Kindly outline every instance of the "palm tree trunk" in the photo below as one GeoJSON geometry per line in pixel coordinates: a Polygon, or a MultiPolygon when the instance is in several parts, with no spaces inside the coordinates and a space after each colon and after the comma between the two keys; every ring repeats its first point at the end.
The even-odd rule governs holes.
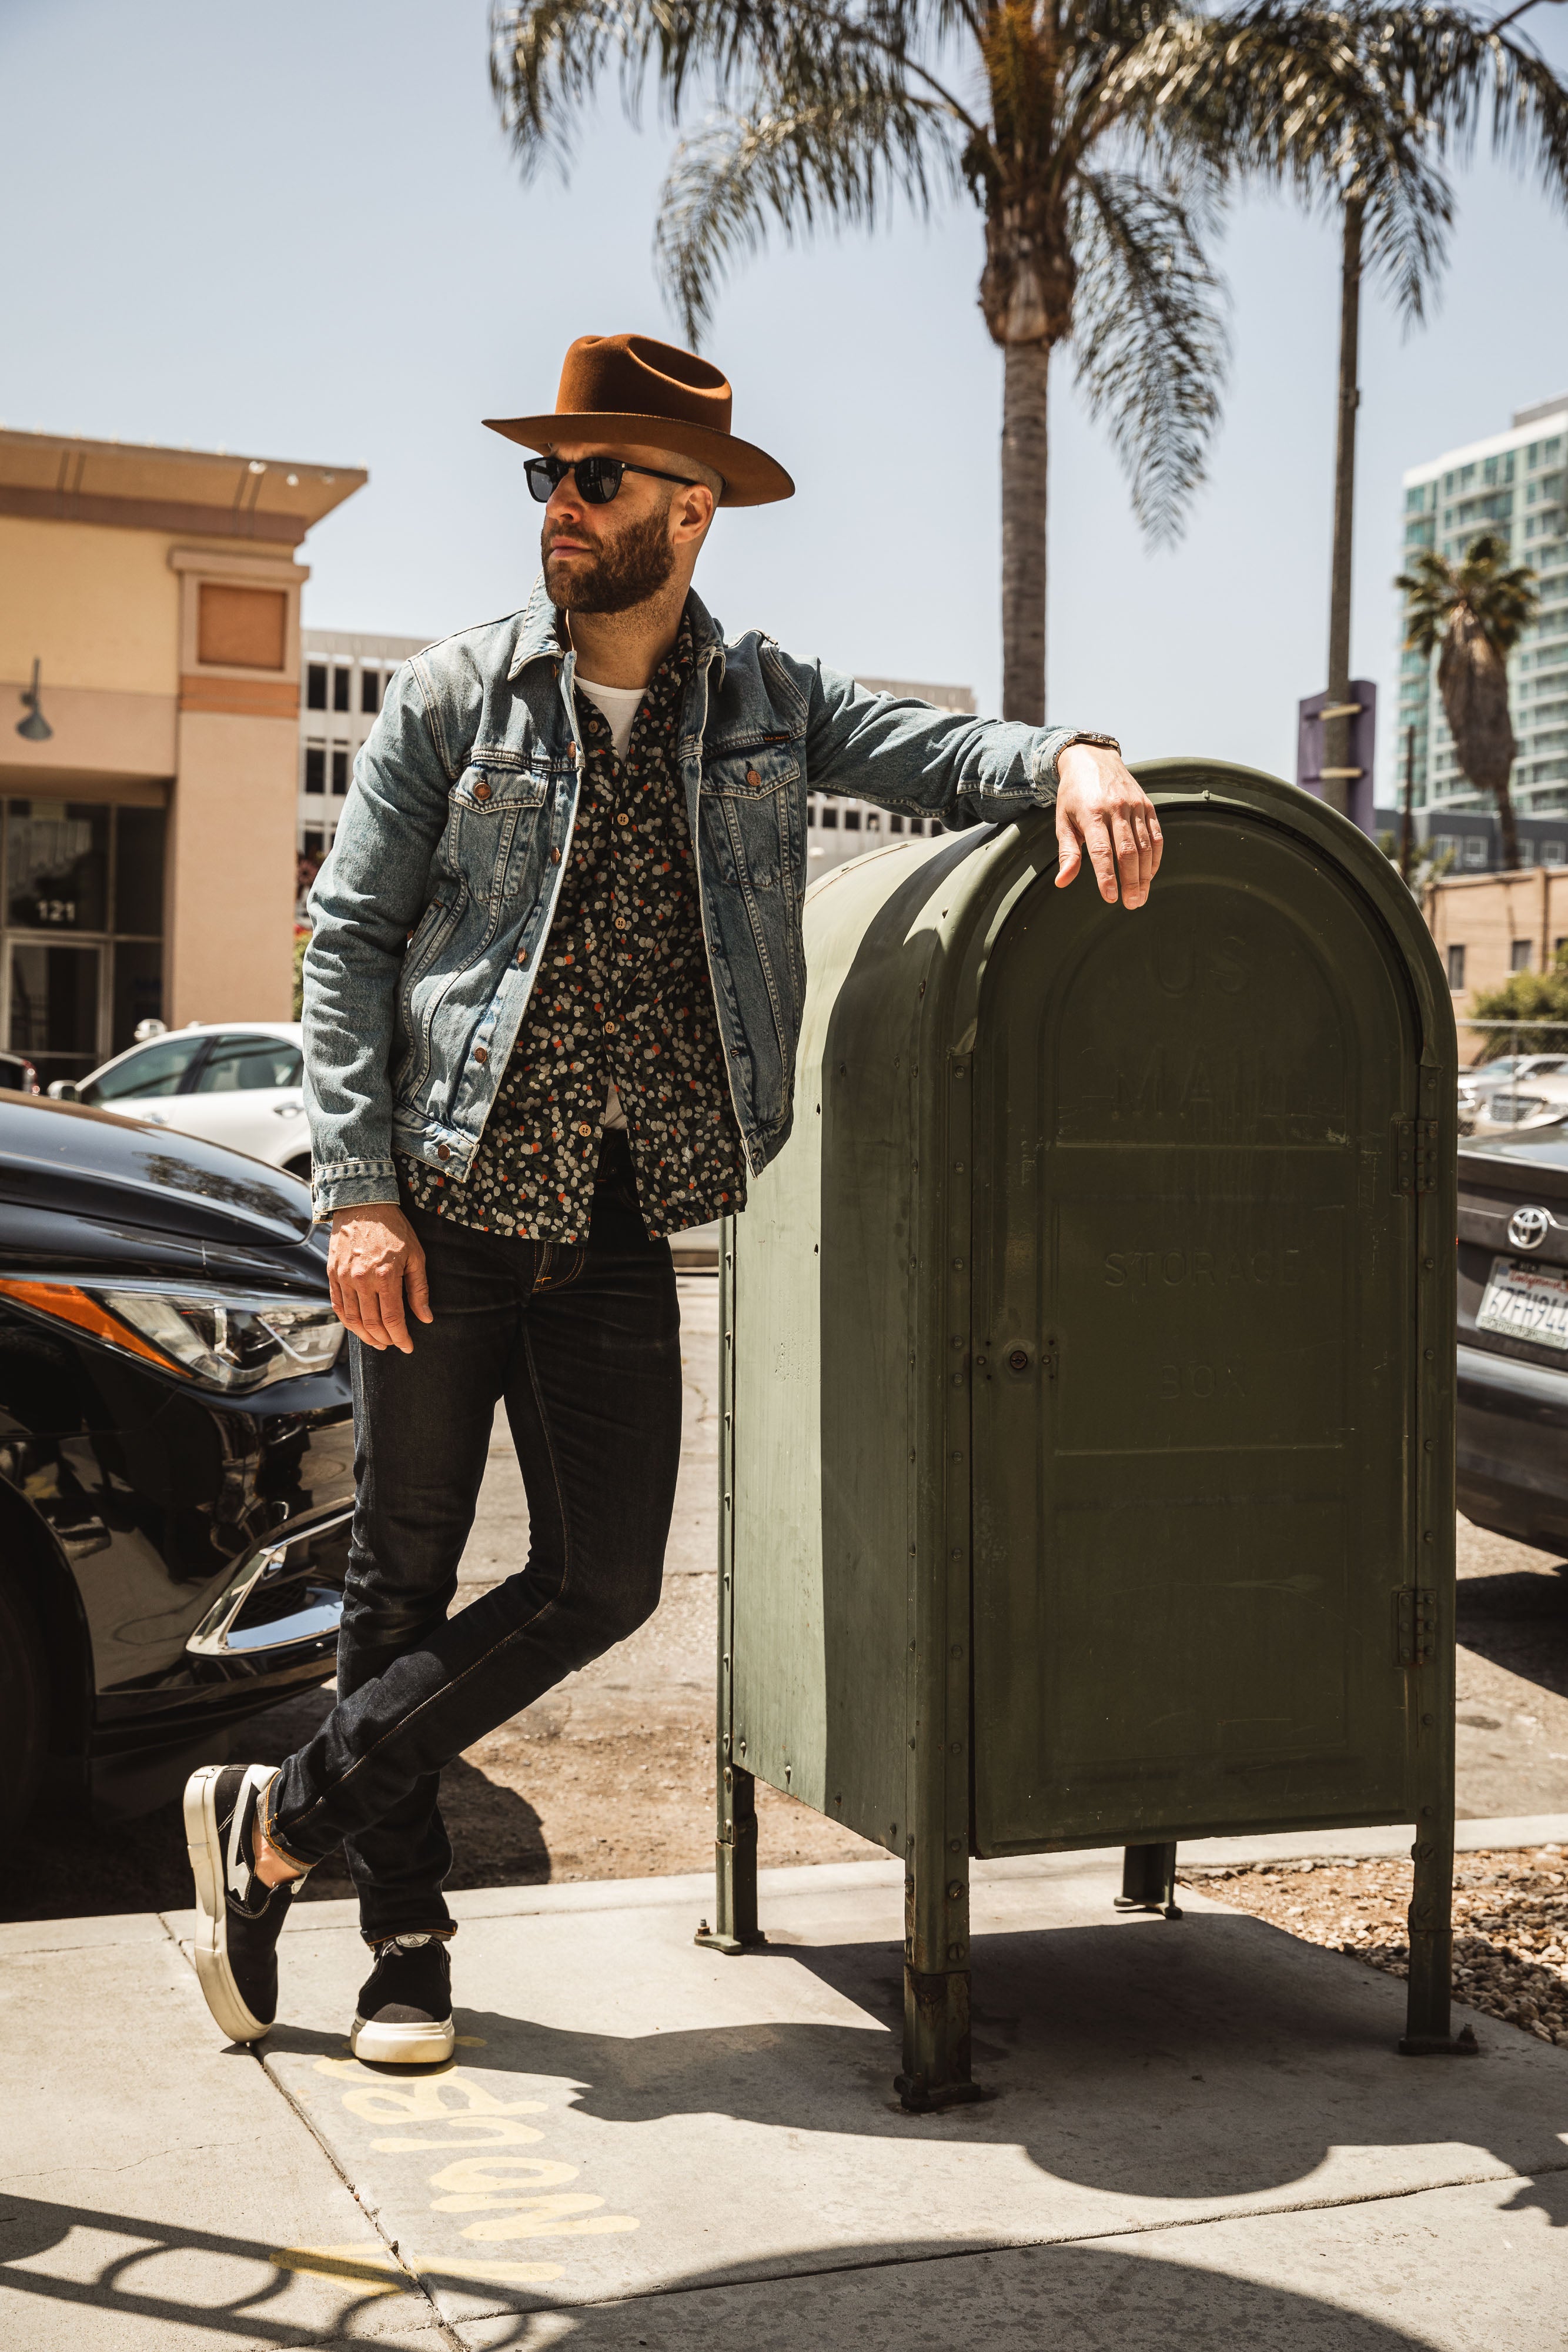
{"type": "Polygon", "coordinates": [[[1500,821],[1500,857],[1502,870],[1512,872],[1521,868],[1515,810],[1509,783],[1506,780],[1494,793],[1500,821]]]}
{"type": "Polygon", "coordinates": [[[1048,381],[1051,344],[1038,341],[1004,346],[1004,407],[1001,452],[1003,717],[1042,727],[1045,718],[1048,451],[1048,381]]]}
{"type": "MultiPolygon", "coordinates": [[[[1355,195],[1346,201],[1343,222],[1338,399],[1327,689],[1331,707],[1349,702],[1349,685],[1356,416],[1358,406],[1359,296],[1361,288],[1364,199],[1355,195]]],[[[1348,715],[1325,719],[1322,759],[1324,800],[1343,814],[1348,805],[1351,724],[1348,715]]]]}

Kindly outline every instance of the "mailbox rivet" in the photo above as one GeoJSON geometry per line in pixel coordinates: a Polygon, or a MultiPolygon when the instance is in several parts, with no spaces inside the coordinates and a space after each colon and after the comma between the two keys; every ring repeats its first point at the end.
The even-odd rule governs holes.
{"type": "Polygon", "coordinates": [[[949,1841],[949,1851],[956,1854],[962,1853],[963,1849],[962,1840],[955,1838],[949,1841]]]}
{"type": "Polygon", "coordinates": [[[1423,1541],[1428,1544],[1435,1542],[1435,1533],[1431,1530],[1424,1531],[1423,1541]]]}
{"type": "MultiPolygon", "coordinates": [[[[950,1558],[955,1561],[961,1561],[964,1556],[962,1549],[955,1547],[951,1552],[950,1558]]],[[[955,1650],[953,1654],[957,1655],[958,1652],[955,1650]]]]}
{"type": "MultiPolygon", "coordinates": [[[[962,1645],[958,1644],[953,1644],[951,1650],[951,1655],[955,1660],[961,1659],[964,1654],[962,1645]]],[[[955,1557],[960,1557],[956,1553],[955,1557]]]]}
{"type": "Polygon", "coordinates": [[[1424,1450],[1428,1453],[1434,1451],[1435,1442],[1432,1438],[1427,1438],[1424,1443],[1424,1450]]]}
{"type": "Polygon", "coordinates": [[[1421,1720],[1424,1727],[1432,1727],[1435,1721],[1434,1716],[1428,1713],[1423,1715],[1421,1720]]]}
{"type": "Polygon", "coordinates": [[[963,1753],[962,1742],[955,1741],[950,1744],[950,1753],[955,1756],[959,1756],[963,1753]]]}
{"type": "Polygon", "coordinates": [[[960,1161],[954,1163],[955,1172],[963,1172],[964,1167],[964,1163],[960,1161]]]}
{"type": "Polygon", "coordinates": [[[965,1890],[961,1882],[956,1880],[950,1883],[947,1889],[948,1900],[956,1902],[962,1899],[965,1890]]]}
{"type": "Polygon", "coordinates": [[[1430,1257],[1427,1257],[1423,1262],[1425,1270],[1433,1270],[1436,1261],[1430,1257]]]}
{"type": "Polygon", "coordinates": [[[1436,1351],[1431,1349],[1427,1349],[1424,1352],[1425,1360],[1430,1361],[1434,1360],[1436,1351]]]}
{"type": "Polygon", "coordinates": [[[960,1258],[956,1258],[953,1261],[954,1270],[961,1270],[963,1266],[964,1261],[960,1258]]]}
{"type": "Polygon", "coordinates": [[[988,1360],[983,1355],[976,1358],[976,1363],[978,1368],[984,1368],[988,1360]]]}

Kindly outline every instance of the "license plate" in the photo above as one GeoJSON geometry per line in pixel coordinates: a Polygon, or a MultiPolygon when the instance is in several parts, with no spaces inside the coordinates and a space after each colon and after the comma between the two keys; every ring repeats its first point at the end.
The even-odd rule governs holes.
{"type": "Polygon", "coordinates": [[[1476,1320],[1477,1328],[1568,1351],[1568,1272],[1520,1261],[1500,1258],[1495,1261],[1476,1320]]]}

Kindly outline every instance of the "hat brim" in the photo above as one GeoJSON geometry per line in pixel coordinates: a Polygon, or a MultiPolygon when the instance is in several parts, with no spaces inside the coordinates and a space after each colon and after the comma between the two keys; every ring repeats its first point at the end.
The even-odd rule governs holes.
{"type": "Polygon", "coordinates": [[[759,448],[730,435],[664,416],[625,413],[586,413],[482,420],[487,428],[526,447],[544,453],[566,438],[602,442],[627,441],[685,455],[721,475],[725,486],[719,505],[737,507],[773,502],[792,497],[796,485],[784,468],[759,448]]]}

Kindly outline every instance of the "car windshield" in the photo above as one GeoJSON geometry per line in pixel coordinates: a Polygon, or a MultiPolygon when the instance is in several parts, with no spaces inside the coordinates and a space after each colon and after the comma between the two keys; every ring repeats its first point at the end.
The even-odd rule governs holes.
{"type": "Polygon", "coordinates": [[[78,1088],[78,1100],[90,1105],[173,1094],[206,1040],[201,1034],[185,1033],[159,1038],[119,1059],[78,1088]]]}
{"type": "Polygon", "coordinates": [[[285,1038],[255,1034],[247,1036],[225,1036],[217,1041],[195,1084],[198,1095],[282,1088],[301,1084],[302,1056],[299,1048],[285,1038]]]}

